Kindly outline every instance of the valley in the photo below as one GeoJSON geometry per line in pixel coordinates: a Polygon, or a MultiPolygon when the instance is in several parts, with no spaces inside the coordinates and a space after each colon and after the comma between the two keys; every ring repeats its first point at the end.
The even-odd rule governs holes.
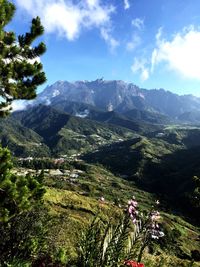
{"type": "MultiPolygon", "coordinates": [[[[186,116],[188,121],[180,119],[187,110],[181,107],[186,97],[179,97],[163,90],[149,92],[134,86],[117,81],[106,82],[99,80],[92,82],[70,84],[59,82],[43,91],[33,103],[24,110],[13,112],[11,116],[0,121],[0,137],[1,145],[10,149],[12,153],[14,165],[13,173],[25,176],[29,174],[34,175],[43,173],[46,192],[44,199],[54,223],[51,227],[50,240],[58,248],[64,248],[70,261],[69,267],[77,257],[77,243],[80,238],[79,233],[88,226],[94,216],[98,214],[106,221],[117,221],[126,207],[128,200],[133,194],[140,204],[140,212],[150,209],[158,198],[160,203],[159,208],[161,213],[164,238],[155,242],[144,254],[143,261],[146,266],[200,266],[199,259],[199,241],[200,230],[199,226],[200,198],[199,190],[200,164],[200,125],[196,119],[189,120],[190,116],[186,116]],[[162,94],[178,101],[177,110],[158,107],[157,98],[162,94]],[[121,100],[116,99],[116,92],[121,95],[121,100]],[[104,100],[103,90],[108,94],[104,100]],[[74,85],[79,92],[75,94],[74,85]],[[52,104],[44,105],[47,100],[52,104]]],[[[191,106],[188,112],[200,110],[200,101],[189,96],[191,106]]]]}

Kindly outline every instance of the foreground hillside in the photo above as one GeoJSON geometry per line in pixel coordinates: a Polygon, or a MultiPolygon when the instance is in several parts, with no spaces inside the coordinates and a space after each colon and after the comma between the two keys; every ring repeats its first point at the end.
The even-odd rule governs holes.
{"type": "MultiPolygon", "coordinates": [[[[59,172],[51,170],[45,170],[45,179],[46,189],[45,200],[49,208],[54,223],[51,227],[50,236],[50,240],[58,247],[62,247],[67,253],[67,257],[69,261],[69,266],[76,258],[78,253],[77,248],[81,237],[81,233],[87,228],[93,217],[97,214],[106,221],[117,222],[126,207],[128,199],[134,194],[139,204],[139,211],[151,209],[151,208],[158,196],[145,190],[139,189],[135,182],[126,180],[121,175],[116,175],[99,165],[87,164],[83,162],[71,162],[65,170],[63,169],[59,172]],[[100,200],[103,196],[104,201],[100,200]]],[[[143,259],[145,266],[191,266],[192,254],[194,251],[199,249],[199,228],[189,223],[180,213],[177,213],[177,209],[172,209],[168,202],[160,196],[159,198],[160,202],[159,210],[161,211],[162,221],[162,228],[165,233],[165,237],[159,241],[154,243],[150,251],[146,250],[143,259]]],[[[197,261],[192,266],[200,266],[197,261]]]]}
{"type": "Polygon", "coordinates": [[[193,176],[200,176],[199,147],[199,141],[200,130],[191,128],[169,127],[160,132],[150,133],[145,136],[141,136],[103,146],[98,151],[77,156],[72,160],[65,159],[63,163],[54,160],[52,164],[48,163],[46,159],[35,159],[30,162],[26,161],[17,164],[26,169],[18,168],[18,172],[30,171],[34,173],[34,168],[37,169],[43,166],[45,173],[45,183],[47,191],[45,197],[45,201],[50,209],[50,213],[54,221],[50,238],[57,247],[62,247],[67,253],[69,262],[74,262],[78,254],[77,249],[80,238],[80,233],[87,228],[93,217],[98,214],[106,220],[116,222],[126,207],[127,202],[133,194],[138,199],[140,211],[150,209],[157,198],[161,203],[159,207],[162,217],[162,227],[165,234],[164,238],[145,251],[143,261],[146,266],[200,266],[198,255],[193,258],[194,252],[199,254],[199,229],[198,216],[199,212],[197,195],[194,194],[198,186],[194,183],[193,176]],[[102,196],[105,200],[101,201],[102,196]]]}

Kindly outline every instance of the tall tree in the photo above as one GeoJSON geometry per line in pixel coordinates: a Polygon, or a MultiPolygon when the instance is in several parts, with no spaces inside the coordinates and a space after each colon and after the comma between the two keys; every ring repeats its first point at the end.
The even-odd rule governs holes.
{"type": "MultiPolygon", "coordinates": [[[[7,262],[12,262],[17,256],[21,259],[26,259],[39,250],[40,236],[44,236],[43,225],[41,219],[45,212],[41,214],[42,210],[42,198],[45,191],[41,181],[42,176],[20,176],[12,173],[12,164],[10,152],[6,149],[0,148],[0,237],[0,266],[7,266],[7,262]]],[[[40,85],[46,81],[45,73],[43,71],[43,67],[38,58],[46,51],[46,45],[42,42],[33,47],[33,41],[45,31],[41,23],[39,17],[32,20],[30,31],[22,35],[16,36],[14,32],[5,31],[5,28],[12,18],[15,11],[15,7],[10,1],[4,0],[0,0],[0,117],[8,115],[11,109],[12,100],[21,99],[33,99],[36,95],[37,86],[40,85]]]]}
{"type": "MultiPolygon", "coordinates": [[[[15,11],[15,6],[9,0],[0,0],[0,116],[8,115],[12,101],[16,99],[33,99],[36,95],[36,90],[37,86],[45,82],[46,80],[45,74],[42,69],[43,67],[38,58],[46,51],[46,45],[42,42],[34,47],[31,46],[34,40],[44,32],[44,28],[41,24],[39,17],[33,19],[30,31],[22,35],[20,35],[16,38],[15,32],[9,32],[5,30],[6,25],[9,23],[13,16],[15,11]]],[[[9,150],[0,149],[0,221],[7,221],[12,214],[21,209],[26,209],[28,206],[29,200],[34,197],[34,181],[31,182],[31,187],[29,188],[27,183],[28,179],[21,178],[20,180],[17,176],[10,173],[11,163],[9,150]]]]}
{"type": "Polygon", "coordinates": [[[0,0],[0,117],[8,114],[11,108],[12,101],[18,99],[31,99],[35,98],[37,86],[43,84],[46,80],[45,74],[43,71],[43,67],[38,58],[46,51],[45,43],[41,42],[35,46],[33,46],[34,39],[43,34],[44,30],[39,17],[33,18],[30,31],[22,35],[17,36],[14,32],[5,30],[5,28],[12,18],[15,12],[15,6],[10,2],[6,0],[0,0]]]}

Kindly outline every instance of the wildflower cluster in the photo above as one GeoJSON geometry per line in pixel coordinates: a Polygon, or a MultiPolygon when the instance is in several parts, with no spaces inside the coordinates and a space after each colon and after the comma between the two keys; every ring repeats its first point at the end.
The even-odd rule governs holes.
{"type": "Polygon", "coordinates": [[[128,201],[128,213],[131,219],[134,224],[137,222],[138,211],[137,210],[138,202],[136,201],[134,195],[131,200],[128,201]]]}
{"type": "MultiPolygon", "coordinates": [[[[160,218],[160,214],[157,210],[153,210],[148,213],[146,221],[143,221],[142,223],[142,212],[139,216],[139,213],[137,209],[138,205],[138,203],[135,198],[134,195],[131,200],[128,201],[128,206],[127,211],[130,218],[137,228],[142,228],[142,224],[143,225],[143,230],[145,230],[148,236],[153,239],[159,239],[159,238],[164,236],[164,234],[160,229],[159,221],[161,217],[160,218]]],[[[158,199],[155,203],[156,203],[157,206],[159,203],[158,199]]],[[[138,231],[138,233],[141,229],[137,229],[138,231]]]]}
{"type": "MultiPolygon", "coordinates": [[[[134,240],[133,244],[140,242],[140,247],[139,252],[137,257],[137,261],[131,260],[125,260],[124,263],[125,266],[138,267],[144,267],[144,264],[140,262],[145,248],[149,245],[151,239],[159,239],[159,238],[164,236],[164,234],[160,229],[159,220],[160,222],[160,213],[153,207],[151,211],[149,211],[144,217],[143,213],[139,213],[138,210],[138,203],[135,198],[134,195],[131,200],[128,201],[127,213],[134,225],[134,235],[133,233],[134,240]]],[[[156,205],[158,205],[160,201],[156,200],[156,205]]]]}

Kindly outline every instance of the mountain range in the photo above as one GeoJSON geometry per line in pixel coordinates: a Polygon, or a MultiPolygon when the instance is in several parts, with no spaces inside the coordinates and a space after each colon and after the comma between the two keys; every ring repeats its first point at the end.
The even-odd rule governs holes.
{"type": "MultiPolygon", "coordinates": [[[[103,111],[114,111],[124,115],[132,110],[142,111],[145,116],[158,116],[158,114],[166,117],[165,119],[184,121],[188,122],[188,112],[191,114],[200,112],[200,98],[192,95],[178,95],[163,89],[155,89],[149,90],[141,88],[133,84],[118,80],[113,80],[107,81],[102,79],[98,79],[94,81],[78,81],[74,82],[62,81],[58,81],[52,85],[45,88],[43,92],[39,94],[37,98],[32,104],[36,105],[40,103],[58,106],[60,102],[64,103],[69,102],[85,104],[103,111]]],[[[132,118],[136,116],[136,112],[132,112],[132,118]]],[[[88,116],[87,111],[83,116],[88,116]]]]}
{"type": "Polygon", "coordinates": [[[1,120],[0,139],[3,146],[8,146],[16,156],[26,156],[30,155],[39,156],[43,156],[69,154],[87,152],[95,150],[103,145],[107,145],[118,141],[132,138],[138,136],[155,136],[155,133],[163,132],[166,125],[181,123],[186,123],[198,125],[200,118],[200,98],[189,95],[181,96],[172,93],[163,89],[155,90],[142,89],[133,84],[120,81],[104,81],[102,78],[95,81],[79,81],[72,83],[59,81],[52,85],[47,87],[31,104],[29,104],[25,110],[14,112],[10,118],[1,120]]]}

